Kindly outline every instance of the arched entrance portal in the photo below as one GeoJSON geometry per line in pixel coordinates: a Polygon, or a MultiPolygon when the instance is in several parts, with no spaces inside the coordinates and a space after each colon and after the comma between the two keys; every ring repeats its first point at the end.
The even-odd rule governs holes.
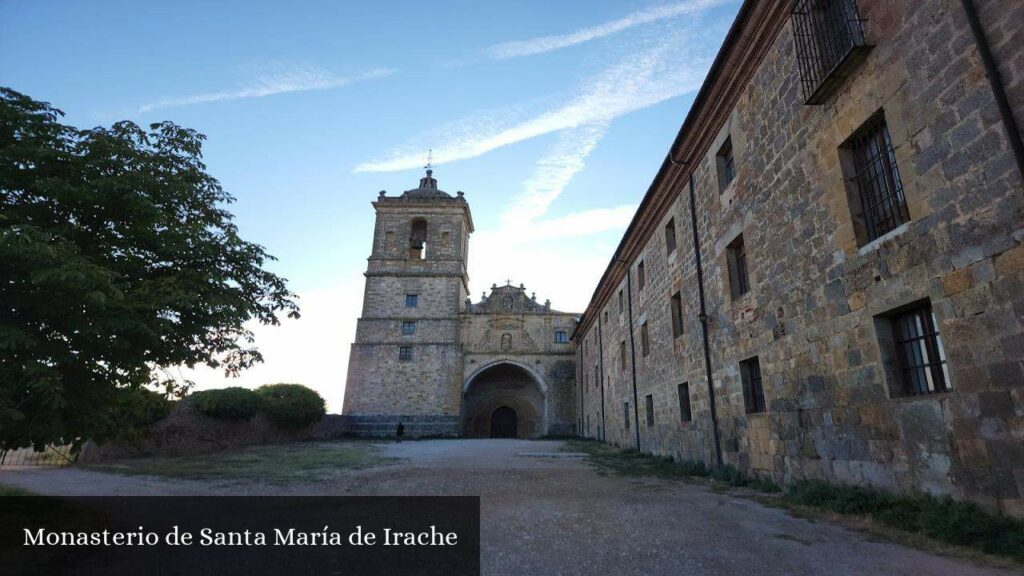
{"type": "Polygon", "coordinates": [[[515,411],[507,406],[502,406],[493,411],[491,418],[491,438],[517,438],[517,416],[515,411]]]}
{"type": "Polygon", "coordinates": [[[465,388],[463,403],[464,434],[469,437],[524,438],[540,436],[545,433],[545,395],[541,386],[530,371],[510,362],[502,362],[484,368],[471,377],[465,388]]]}

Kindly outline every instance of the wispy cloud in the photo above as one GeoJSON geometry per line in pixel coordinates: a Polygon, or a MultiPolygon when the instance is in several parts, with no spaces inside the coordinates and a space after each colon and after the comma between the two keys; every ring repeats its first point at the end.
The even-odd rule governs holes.
{"type": "Polygon", "coordinates": [[[351,84],[385,77],[394,74],[394,70],[382,68],[371,70],[351,76],[340,76],[314,66],[286,64],[274,64],[250,71],[250,78],[245,85],[236,89],[165,98],[140,106],[137,112],[142,113],[164,108],[238,99],[256,98],[285,93],[336,88],[351,84]]]}
{"type": "Polygon", "coordinates": [[[506,42],[494,45],[485,50],[486,57],[499,60],[544,53],[580,44],[611,35],[637,26],[683,15],[698,13],[731,0],[690,0],[682,2],[656,6],[631,13],[625,17],[575,31],[567,34],[546,36],[524,40],[506,42]]]}
{"type": "MultiPolygon", "coordinates": [[[[561,105],[528,119],[511,124],[490,121],[479,126],[466,125],[461,133],[452,135],[433,147],[433,159],[438,164],[476,157],[505,146],[554,132],[586,126],[601,126],[622,115],[651,106],[696,89],[699,85],[710,63],[711,55],[694,52],[699,43],[686,43],[686,34],[681,30],[664,38],[652,48],[635,53],[586,82],[576,95],[561,105]]],[[[355,172],[387,172],[418,168],[422,163],[422,141],[418,139],[413,143],[397,148],[383,158],[356,165],[355,172]]]]}
{"type": "Polygon", "coordinates": [[[607,123],[602,122],[560,132],[553,149],[539,161],[534,171],[524,184],[522,192],[516,195],[503,215],[503,222],[507,225],[520,224],[531,221],[545,214],[551,204],[563,191],[575,175],[585,167],[585,159],[595,148],[607,129],[607,123]]]}

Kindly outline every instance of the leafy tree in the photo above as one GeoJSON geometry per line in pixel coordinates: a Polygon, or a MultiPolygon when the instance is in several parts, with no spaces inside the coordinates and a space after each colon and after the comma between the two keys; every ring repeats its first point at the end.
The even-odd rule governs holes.
{"type": "Polygon", "coordinates": [[[264,324],[277,324],[279,314],[298,317],[298,305],[283,279],[262,268],[272,258],[262,247],[242,240],[225,206],[234,200],[207,171],[201,159],[202,134],[169,122],[153,124],[146,131],[130,121],[84,131],[60,123],[61,111],[9,89],[0,88],[0,447],[104,441],[130,435],[148,411],[132,404],[140,389],[162,385],[168,394],[184,392],[162,374],[164,367],[206,365],[223,368],[229,376],[263,360],[245,323],[253,318],[264,324]]]}

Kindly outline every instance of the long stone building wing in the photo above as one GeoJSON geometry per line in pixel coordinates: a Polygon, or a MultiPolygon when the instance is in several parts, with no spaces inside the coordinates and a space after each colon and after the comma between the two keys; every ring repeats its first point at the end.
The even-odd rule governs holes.
{"type": "Polygon", "coordinates": [[[1024,119],[1024,2],[931,0],[745,1],[686,119],[601,280],[575,334],[580,415],[604,426],[582,429],[584,434],[650,453],[729,466],[782,483],[807,478],[951,495],[1024,516],[1024,151],[1019,128],[1024,119]]]}

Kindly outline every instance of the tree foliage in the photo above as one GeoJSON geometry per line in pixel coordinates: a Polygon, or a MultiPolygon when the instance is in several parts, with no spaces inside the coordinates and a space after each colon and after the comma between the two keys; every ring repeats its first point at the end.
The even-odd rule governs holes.
{"type": "Polygon", "coordinates": [[[60,123],[61,111],[9,89],[0,88],[0,447],[110,440],[130,434],[137,409],[125,409],[136,390],[169,383],[162,368],[203,364],[224,369],[230,376],[262,360],[246,321],[277,325],[280,315],[298,316],[297,304],[283,279],[263,268],[273,258],[261,246],[241,240],[226,206],[234,200],[206,170],[200,149],[205,136],[167,121],[151,125],[147,131],[128,121],[83,131],[60,123]]]}

